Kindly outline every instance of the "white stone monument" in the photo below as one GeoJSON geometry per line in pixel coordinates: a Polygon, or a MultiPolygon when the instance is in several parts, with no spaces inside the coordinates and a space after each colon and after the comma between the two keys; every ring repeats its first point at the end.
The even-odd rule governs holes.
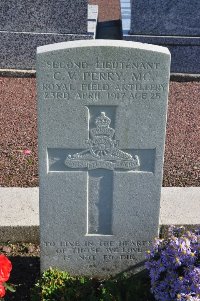
{"type": "Polygon", "coordinates": [[[152,240],[158,233],[158,228],[165,134],[170,61],[170,54],[166,48],[144,44],[121,41],[96,40],[94,41],[81,41],[62,43],[39,47],[37,57],[38,112],[39,126],[40,202],[41,256],[41,268],[56,267],[75,275],[103,276],[116,274],[126,269],[140,266],[145,258],[145,252],[152,240]]]}

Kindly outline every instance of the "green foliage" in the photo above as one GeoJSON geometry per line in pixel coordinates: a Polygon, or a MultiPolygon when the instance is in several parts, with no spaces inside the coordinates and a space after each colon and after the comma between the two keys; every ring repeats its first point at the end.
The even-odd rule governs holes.
{"type": "Polygon", "coordinates": [[[16,292],[16,289],[14,285],[6,283],[5,281],[4,284],[3,284],[6,290],[10,291],[11,292],[16,292]]]}
{"type": "Polygon", "coordinates": [[[144,272],[139,275],[130,275],[123,273],[115,277],[103,280],[80,276],[82,277],[71,277],[68,273],[54,269],[50,269],[43,273],[41,277],[35,285],[32,291],[32,296],[31,301],[131,301],[135,300],[140,301],[153,301],[152,295],[150,293],[150,286],[149,279],[144,272]]]}

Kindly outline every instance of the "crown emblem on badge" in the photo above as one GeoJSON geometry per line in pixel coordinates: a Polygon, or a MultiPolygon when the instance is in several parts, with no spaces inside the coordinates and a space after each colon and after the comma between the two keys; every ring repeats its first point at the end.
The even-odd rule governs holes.
{"type": "Polygon", "coordinates": [[[101,112],[100,116],[96,118],[95,123],[97,126],[102,126],[100,127],[105,126],[106,126],[106,127],[110,125],[111,121],[110,118],[108,118],[105,114],[105,112],[101,112]]]}
{"type": "Polygon", "coordinates": [[[111,138],[114,136],[115,130],[111,128],[110,127],[111,119],[105,115],[105,112],[101,112],[100,116],[97,117],[95,121],[96,127],[97,128],[92,128],[90,131],[91,136],[93,137],[101,135],[105,135],[111,138]]]}

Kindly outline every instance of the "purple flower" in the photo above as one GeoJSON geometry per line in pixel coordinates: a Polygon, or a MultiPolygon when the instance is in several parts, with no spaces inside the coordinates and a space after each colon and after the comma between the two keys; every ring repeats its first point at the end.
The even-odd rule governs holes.
{"type": "Polygon", "coordinates": [[[186,233],[184,227],[175,228],[174,226],[170,226],[168,239],[164,240],[159,239],[155,239],[151,249],[147,253],[146,267],[149,271],[151,282],[151,290],[154,294],[156,300],[163,301],[184,301],[188,300],[195,301],[200,301],[200,229],[193,232],[188,230],[186,233]]]}

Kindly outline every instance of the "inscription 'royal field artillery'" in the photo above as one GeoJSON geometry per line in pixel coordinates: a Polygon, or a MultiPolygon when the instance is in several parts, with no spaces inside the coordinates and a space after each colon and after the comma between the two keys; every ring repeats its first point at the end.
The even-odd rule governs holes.
{"type": "Polygon", "coordinates": [[[78,153],[71,155],[69,154],[65,161],[65,165],[72,168],[86,168],[89,170],[101,168],[106,169],[113,170],[117,169],[136,170],[140,165],[139,159],[137,155],[133,157],[132,155],[125,152],[119,149],[118,146],[119,145],[118,141],[113,139],[114,133],[115,135],[115,130],[109,126],[111,121],[105,114],[105,112],[101,112],[100,116],[95,119],[96,127],[90,130],[91,139],[87,141],[89,148],[78,153]]]}
{"type": "Polygon", "coordinates": [[[41,270],[47,270],[50,266],[64,270],[74,275],[85,275],[97,277],[105,277],[133,269],[135,273],[143,264],[145,253],[154,237],[158,234],[160,200],[166,121],[170,57],[169,51],[162,47],[123,41],[96,40],[70,42],[38,47],[37,70],[39,136],[40,203],[41,270]]]}

